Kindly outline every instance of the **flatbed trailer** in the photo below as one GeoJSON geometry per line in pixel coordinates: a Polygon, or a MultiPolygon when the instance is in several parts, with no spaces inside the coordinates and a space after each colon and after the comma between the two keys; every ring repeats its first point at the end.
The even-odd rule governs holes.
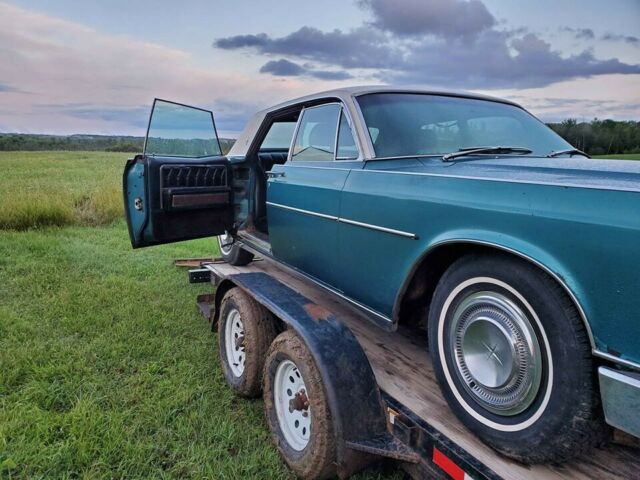
{"type": "Polygon", "coordinates": [[[344,423],[339,427],[345,438],[340,447],[343,466],[341,476],[347,475],[378,457],[393,459],[413,478],[496,479],[514,480],[535,479],[545,480],[576,479],[640,479],[640,451],[633,445],[610,444],[593,450],[590,454],[562,465],[524,465],[498,454],[469,432],[453,414],[440,392],[427,349],[426,336],[419,331],[400,328],[397,332],[388,333],[373,325],[355,308],[324,288],[296,272],[269,260],[261,260],[244,267],[235,267],[220,261],[203,263],[199,269],[190,271],[190,282],[211,281],[217,292],[197,298],[200,312],[214,324],[223,292],[238,287],[316,346],[312,350],[328,368],[322,376],[325,388],[335,399],[333,414],[344,423]],[[368,364],[345,367],[336,338],[327,333],[327,342],[334,342],[331,346],[323,345],[322,335],[314,336],[312,330],[329,318],[336,324],[344,325],[355,337],[364,354],[361,358],[355,351],[354,362],[368,364]],[[372,372],[375,394],[364,399],[352,396],[372,388],[366,379],[368,371],[372,372]],[[353,366],[358,373],[351,378],[351,392],[341,392],[353,366]],[[365,461],[359,460],[348,452],[365,455],[365,461]],[[332,353],[342,366],[331,365],[332,353]],[[380,436],[380,424],[391,434],[380,436]],[[381,409],[375,406],[377,398],[381,409]]]}

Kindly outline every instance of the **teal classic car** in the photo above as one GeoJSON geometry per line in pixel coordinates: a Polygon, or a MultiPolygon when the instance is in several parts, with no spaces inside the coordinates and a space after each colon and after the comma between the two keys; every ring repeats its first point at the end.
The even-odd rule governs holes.
{"type": "Polygon", "coordinates": [[[256,253],[294,269],[355,307],[384,330],[395,330],[399,325],[427,329],[431,357],[445,399],[467,427],[495,449],[524,462],[562,461],[607,438],[608,424],[640,436],[640,162],[592,159],[575,149],[520,106],[508,101],[471,94],[382,88],[352,88],[326,92],[286,102],[255,114],[226,156],[221,153],[211,112],[160,100],[154,102],[144,153],[129,161],[124,172],[124,197],[132,245],[139,247],[219,234],[221,254],[232,264],[247,264],[256,253]]]}

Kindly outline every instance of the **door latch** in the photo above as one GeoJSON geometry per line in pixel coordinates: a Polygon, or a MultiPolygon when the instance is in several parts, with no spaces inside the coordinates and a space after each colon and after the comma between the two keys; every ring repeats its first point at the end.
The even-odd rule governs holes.
{"type": "Polygon", "coordinates": [[[143,209],[143,203],[141,198],[140,197],[136,197],[134,200],[134,208],[139,211],[143,209]]]}
{"type": "Polygon", "coordinates": [[[285,172],[283,171],[279,171],[275,172],[271,171],[267,171],[266,174],[267,174],[267,178],[278,178],[285,177],[285,172]]]}

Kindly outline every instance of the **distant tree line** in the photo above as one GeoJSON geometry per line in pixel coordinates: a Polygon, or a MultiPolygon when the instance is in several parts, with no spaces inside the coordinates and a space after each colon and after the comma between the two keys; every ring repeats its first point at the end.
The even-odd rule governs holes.
{"type": "Polygon", "coordinates": [[[579,122],[574,119],[568,119],[561,122],[547,124],[573,146],[592,155],[598,155],[632,153],[640,153],[640,121],[628,121],[600,120],[596,118],[589,122],[579,122]]]}
{"type": "MultiPolygon", "coordinates": [[[[63,136],[28,134],[0,133],[0,151],[37,151],[52,150],[129,152],[142,152],[144,145],[144,137],[124,136],[89,135],[77,135],[63,136]]],[[[235,140],[221,138],[220,142],[223,153],[228,152],[235,140]]]]}
{"type": "MultiPolygon", "coordinates": [[[[574,119],[568,119],[558,123],[548,123],[550,127],[575,147],[593,155],[633,153],[640,153],[640,121],[625,121],[601,120],[597,118],[589,122],[579,122],[574,119]]],[[[85,135],[60,136],[25,134],[0,134],[0,151],[10,151],[25,150],[29,151],[46,150],[76,150],[126,152],[141,152],[144,144],[144,137],[122,136],[85,135]]],[[[235,140],[231,139],[220,139],[221,146],[224,153],[228,152],[235,140]]]]}

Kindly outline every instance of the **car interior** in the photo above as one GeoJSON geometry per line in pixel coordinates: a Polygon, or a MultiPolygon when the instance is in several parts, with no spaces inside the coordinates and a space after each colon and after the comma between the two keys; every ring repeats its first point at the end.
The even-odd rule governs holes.
{"type": "Polygon", "coordinates": [[[255,163],[257,170],[255,177],[254,220],[255,229],[254,234],[266,242],[268,233],[266,202],[267,186],[267,172],[271,171],[274,166],[286,163],[298,118],[302,108],[302,106],[293,111],[288,111],[273,117],[264,130],[264,135],[256,152],[257,159],[255,163]]]}

